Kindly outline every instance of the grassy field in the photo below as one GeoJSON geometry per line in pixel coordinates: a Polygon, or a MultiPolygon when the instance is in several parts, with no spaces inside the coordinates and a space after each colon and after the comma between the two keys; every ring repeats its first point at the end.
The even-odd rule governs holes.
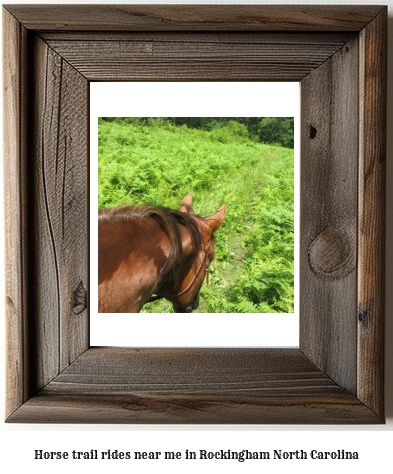
{"type": "MultiPolygon", "coordinates": [[[[245,127],[236,122],[207,131],[172,125],[160,119],[152,119],[147,124],[129,123],[125,120],[107,122],[99,118],[99,155],[98,159],[99,189],[98,202],[99,208],[108,208],[123,204],[156,204],[177,208],[182,198],[188,193],[193,192],[193,206],[196,213],[207,215],[217,210],[225,202],[228,212],[223,225],[216,233],[217,258],[211,265],[210,285],[203,285],[198,312],[247,313],[293,312],[294,300],[294,154],[292,149],[262,144],[248,138],[245,127]]],[[[145,305],[143,312],[172,312],[171,304],[165,300],[145,305]]]]}

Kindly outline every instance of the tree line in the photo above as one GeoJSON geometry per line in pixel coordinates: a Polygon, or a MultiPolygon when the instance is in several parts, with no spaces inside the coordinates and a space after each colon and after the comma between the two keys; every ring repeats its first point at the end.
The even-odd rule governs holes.
{"type": "Polygon", "coordinates": [[[150,125],[155,125],[168,123],[177,126],[184,126],[195,129],[210,130],[226,127],[237,124],[236,131],[239,135],[248,136],[249,139],[262,143],[277,145],[289,148],[294,148],[294,117],[161,117],[157,118],[145,117],[104,117],[101,119],[108,122],[127,123],[150,125]]]}

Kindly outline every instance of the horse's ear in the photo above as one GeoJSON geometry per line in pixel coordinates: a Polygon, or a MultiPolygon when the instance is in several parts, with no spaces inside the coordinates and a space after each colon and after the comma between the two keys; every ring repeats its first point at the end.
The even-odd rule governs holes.
{"type": "Polygon", "coordinates": [[[188,213],[191,211],[192,207],[192,192],[184,197],[180,205],[179,211],[184,212],[188,213]]]}
{"type": "Polygon", "coordinates": [[[206,220],[206,222],[208,225],[211,234],[215,232],[222,224],[225,218],[227,211],[225,204],[223,204],[219,209],[206,220]]]}

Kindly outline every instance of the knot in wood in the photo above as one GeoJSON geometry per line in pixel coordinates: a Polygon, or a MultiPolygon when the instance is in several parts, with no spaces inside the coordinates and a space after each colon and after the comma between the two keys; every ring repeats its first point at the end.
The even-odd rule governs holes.
{"type": "Polygon", "coordinates": [[[78,285],[73,294],[73,313],[77,315],[81,313],[86,309],[87,305],[87,292],[81,280],[78,285]]]}
{"type": "Polygon", "coordinates": [[[339,279],[349,274],[355,268],[355,254],[351,240],[344,231],[332,228],[327,228],[317,235],[314,240],[310,243],[308,250],[309,264],[314,273],[321,277],[332,279],[339,279]]]}

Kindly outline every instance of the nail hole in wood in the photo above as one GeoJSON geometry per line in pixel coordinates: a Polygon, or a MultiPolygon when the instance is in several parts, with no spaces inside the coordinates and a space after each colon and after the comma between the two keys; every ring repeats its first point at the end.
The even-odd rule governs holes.
{"type": "Polygon", "coordinates": [[[314,127],[310,125],[310,138],[313,139],[316,137],[317,133],[317,129],[314,127]]]}
{"type": "Polygon", "coordinates": [[[359,310],[358,316],[359,322],[364,323],[366,323],[369,317],[369,312],[367,309],[361,308],[359,310]]]}

